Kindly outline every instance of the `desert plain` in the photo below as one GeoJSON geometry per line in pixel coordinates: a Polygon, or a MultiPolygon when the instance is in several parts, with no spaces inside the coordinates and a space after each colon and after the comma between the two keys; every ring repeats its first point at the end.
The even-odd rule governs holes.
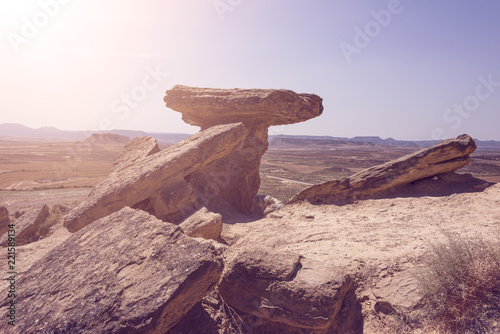
{"type": "MultiPolygon", "coordinates": [[[[352,316],[361,323],[357,333],[439,333],[424,324],[412,325],[402,320],[402,313],[418,318],[420,297],[414,275],[430,252],[429,244],[446,240],[446,232],[460,233],[464,238],[481,237],[487,240],[500,240],[500,185],[500,150],[498,146],[480,145],[473,155],[470,164],[457,173],[468,173],[489,183],[488,187],[475,191],[465,191],[442,196],[423,193],[419,196],[394,195],[386,198],[360,200],[344,205],[315,205],[305,202],[287,205],[263,217],[256,213],[248,215],[224,214],[221,238],[224,244],[295,252],[305,258],[338,266],[356,282],[356,296],[359,314],[352,316]],[[387,304],[401,312],[386,312],[380,307],[387,304]]],[[[21,275],[51,250],[71,236],[62,223],[63,215],[86,199],[93,188],[107,178],[115,159],[124,148],[126,141],[110,140],[105,142],[52,140],[46,139],[0,138],[0,206],[7,208],[14,223],[16,216],[34,206],[46,204],[59,210],[47,233],[38,237],[28,244],[17,247],[17,270],[21,275]]],[[[312,185],[349,176],[360,171],[422,149],[421,145],[373,143],[369,140],[350,141],[297,138],[290,136],[275,136],[270,138],[270,144],[260,166],[260,194],[274,197],[285,203],[294,195],[312,185]]],[[[198,330],[181,322],[171,333],[194,333],[198,330]]],[[[3,247],[0,256],[3,268],[7,261],[7,250],[3,247]]],[[[239,329],[228,324],[222,332],[239,329]]],[[[161,150],[167,148],[171,143],[160,143],[161,150]]],[[[7,285],[2,282],[1,291],[7,291],[7,285]]],[[[495,321],[492,328],[498,331],[500,327],[495,321]]],[[[7,275],[4,267],[2,277],[7,275]]]]}

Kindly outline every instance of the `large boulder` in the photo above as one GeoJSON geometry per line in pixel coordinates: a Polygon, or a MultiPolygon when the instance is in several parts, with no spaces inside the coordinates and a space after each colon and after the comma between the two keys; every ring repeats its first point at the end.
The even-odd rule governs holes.
{"type": "Polygon", "coordinates": [[[155,138],[144,136],[146,137],[138,137],[134,138],[131,142],[126,145],[123,151],[115,160],[111,172],[116,172],[124,169],[132,165],[138,161],[153,154],[160,152],[160,149],[158,143],[155,138]]]}
{"type": "Polygon", "coordinates": [[[64,226],[73,233],[96,220],[128,206],[145,210],[162,220],[180,222],[193,212],[184,212],[185,208],[196,208],[196,203],[201,201],[206,194],[200,191],[195,191],[186,180],[189,175],[240,148],[248,133],[244,125],[240,123],[216,126],[200,132],[164,150],[136,161],[133,165],[110,174],[105,181],[92,190],[87,199],[79,206],[71,211],[65,218],[64,226]]]}
{"type": "Polygon", "coordinates": [[[343,270],[325,263],[304,258],[292,252],[278,252],[268,249],[236,249],[226,254],[225,269],[218,287],[218,291],[226,303],[236,309],[270,321],[284,324],[288,326],[312,330],[327,329],[334,321],[342,306],[345,295],[354,289],[352,280],[344,275],[343,270]]]}
{"type": "MultiPolygon", "coordinates": [[[[182,117],[185,122],[192,125],[200,126],[202,130],[220,124],[225,124],[235,122],[243,122],[250,132],[241,149],[215,162],[206,168],[190,175],[189,181],[197,191],[212,193],[243,213],[248,214],[252,212],[253,200],[260,186],[259,168],[261,159],[268,147],[268,126],[298,123],[319,116],[323,112],[322,100],[319,96],[312,94],[298,94],[289,90],[263,89],[224,89],[200,88],[177,85],[167,91],[164,99],[167,107],[182,113],[182,117]],[[207,189],[207,184],[212,186],[207,189]]],[[[217,200],[205,196],[206,201],[202,204],[210,209],[217,208],[217,200]]]]}
{"type": "Polygon", "coordinates": [[[465,166],[470,162],[470,155],[475,151],[476,147],[474,140],[469,136],[464,134],[459,136],[455,139],[448,139],[434,146],[383,164],[366,169],[349,177],[312,186],[302,191],[290,199],[289,203],[306,200],[314,204],[343,204],[357,199],[374,197],[387,194],[401,186],[419,180],[452,172],[465,166]]]}
{"type": "MultiPolygon", "coordinates": [[[[16,242],[17,245],[23,245],[38,240],[39,236],[37,233],[39,231],[40,225],[44,223],[48,217],[50,213],[50,208],[46,205],[40,205],[31,208],[28,210],[14,222],[15,226],[14,228],[15,232],[16,242]]],[[[8,237],[6,233],[0,237],[0,246],[7,246],[8,237]]]]}
{"type": "MultiPolygon", "coordinates": [[[[165,333],[181,319],[195,304],[199,302],[216,283],[222,273],[222,261],[213,246],[207,242],[201,243],[183,234],[179,227],[159,220],[143,211],[124,208],[120,211],[101,219],[74,234],[36,263],[15,282],[19,288],[17,296],[16,330],[20,333],[165,333]]],[[[10,300],[4,300],[0,305],[5,310],[10,300]]],[[[0,321],[0,331],[7,326],[7,321],[0,321]]]]}

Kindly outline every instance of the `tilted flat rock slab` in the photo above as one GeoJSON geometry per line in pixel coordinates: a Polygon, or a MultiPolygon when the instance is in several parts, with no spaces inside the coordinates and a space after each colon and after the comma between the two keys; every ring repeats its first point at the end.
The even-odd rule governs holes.
{"type": "Polygon", "coordinates": [[[168,108],[182,113],[184,121],[189,124],[207,128],[214,125],[241,122],[248,126],[253,125],[260,127],[267,127],[275,125],[290,124],[301,122],[319,116],[323,112],[322,100],[319,96],[312,94],[298,94],[289,90],[265,89],[229,89],[199,88],[180,85],[175,85],[172,89],[168,90],[164,99],[168,108]]]}
{"type": "Polygon", "coordinates": [[[158,143],[155,138],[144,136],[146,137],[137,137],[127,144],[124,149],[122,153],[115,159],[111,173],[112,172],[116,172],[124,169],[130,166],[139,160],[161,151],[160,150],[158,143]]]}
{"type": "Polygon", "coordinates": [[[322,262],[302,258],[293,252],[274,251],[269,249],[249,249],[234,249],[226,255],[224,272],[218,286],[219,293],[227,304],[242,311],[264,319],[294,327],[310,329],[326,329],[333,323],[342,306],[344,296],[354,288],[352,280],[346,277],[341,269],[322,262]]]}
{"type": "MultiPolygon", "coordinates": [[[[198,302],[202,299],[218,280],[222,271],[222,262],[211,243],[201,243],[183,234],[179,227],[159,220],[143,211],[126,208],[99,220],[74,234],[36,263],[15,282],[19,292],[17,296],[16,330],[22,333],[164,333],[173,326],[198,302]]],[[[0,332],[8,326],[6,320],[0,322],[0,332]]],[[[5,300],[0,307],[5,310],[7,304],[5,300]]]]}
{"type": "Polygon", "coordinates": [[[247,128],[241,123],[216,126],[200,132],[164,150],[135,162],[129,167],[111,174],[105,181],[92,190],[88,197],[81,205],[70,212],[65,219],[64,226],[73,233],[96,220],[128,206],[132,207],[155,196],[160,194],[165,206],[173,205],[182,200],[178,195],[182,194],[186,196],[190,195],[189,185],[183,180],[185,176],[240,148],[248,133],[247,128]],[[169,202],[170,191],[172,198],[173,204],[169,202]]]}
{"type": "Polygon", "coordinates": [[[384,194],[399,186],[441,174],[452,172],[465,166],[470,162],[470,155],[475,151],[476,147],[474,140],[469,135],[461,135],[455,139],[448,139],[432,147],[362,171],[347,178],[331,181],[310,187],[304,190],[290,199],[289,203],[306,200],[314,204],[330,203],[341,204],[351,201],[357,198],[367,198],[384,194]]]}

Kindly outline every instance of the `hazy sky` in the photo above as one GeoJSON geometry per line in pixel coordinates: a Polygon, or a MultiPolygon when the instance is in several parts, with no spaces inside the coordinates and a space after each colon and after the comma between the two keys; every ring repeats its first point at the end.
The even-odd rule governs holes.
{"type": "Polygon", "coordinates": [[[437,139],[467,133],[478,139],[500,139],[500,1],[496,0],[245,0],[0,0],[1,76],[0,123],[21,123],[31,127],[53,126],[63,129],[133,129],[161,132],[197,132],[198,128],[186,125],[181,121],[180,114],[166,108],[163,101],[164,92],[176,83],[193,86],[229,88],[285,88],[301,93],[315,93],[322,97],[325,109],[322,116],[304,123],[272,128],[270,134],[297,134],[343,136],[371,135],[401,139],[437,139]]]}

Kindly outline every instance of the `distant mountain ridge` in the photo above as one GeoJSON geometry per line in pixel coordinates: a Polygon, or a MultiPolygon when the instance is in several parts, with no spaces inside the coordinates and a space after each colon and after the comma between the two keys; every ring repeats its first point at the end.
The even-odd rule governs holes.
{"type": "Polygon", "coordinates": [[[74,141],[83,141],[95,134],[109,133],[126,137],[132,138],[144,136],[150,136],[156,138],[160,144],[172,144],[180,141],[190,136],[189,134],[181,133],[151,133],[135,130],[120,130],[98,131],[75,131],[61,130],[54,127],[44,127],[35,129],[16,123],[5,123],[0,125],[0,139],[26,139],[49,140],[74,141]]]}
{"type": "MultiPolygon", "coordinates": [[[[5,123],[0,125],[0,138],[7,139],[29,139],[50,140],[73,141],[83,141],[93,134],[104,133],[109,133],[132,138],[144,136],[150,136],[158,140],[159,144],[173,144],[182,140],[190,136],[190,134],[182,133],[166,133],[148,132],[136,130],[83,131],[75,131],[61,130],[54,127],[44,127],[35,129],[16,123],[5,123]]],[[[327,136],[287,135],[270,135],[269,140],[270,146],[303,145],[305,146],[313,144],[318,145],[343,145],[347,144],[358,145],[376,145],[414,147],[429,147],[441,142],[438,140],[419,140],[415,141],[401,140],[396,140],[392,138],[383,139],[377,136],[357,136],[352,138],[327,136]]],[[[485,141],[474,139],[479,148],[500,148],[500,141],[489,140],[485,141]]]]}
{"type": "MultiPolygon", "coordinates": [[[[377,136],[358,136],[351,138],[343,137],[321,136],[289,135],[279,135],[275,136],[269,136],[269,140],[270,146],[295,145],[300,145],[300,140],[305,146],[312,141],[316,141],[316,145],[319,145],[329,143],[333,145],[337,144],[337,145],[349,143],[352,144],[362,144],[405,147],[428,147],[433,146],[440,142],[440,140],[419,140],[415,141],[401,140],[396,140],[392,138],[383,139],[377,136]]],[[[479,148],[500,148],[500,141],[489,140],[485,142],[474,138],[474,140],[479,148]]]]}

